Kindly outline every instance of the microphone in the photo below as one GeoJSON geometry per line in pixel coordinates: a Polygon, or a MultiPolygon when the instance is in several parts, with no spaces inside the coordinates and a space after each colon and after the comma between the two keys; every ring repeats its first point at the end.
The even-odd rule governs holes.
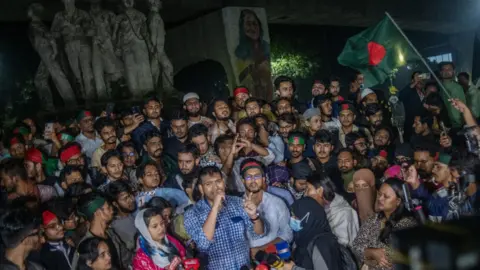
{"type": "Polygon", "coordinates": [[[180,268],[181,269],[184,267],[181,267],[182,263],[182,260],[177,256],[176,256],[171,260],[170,264],[166,267],[164,268],[167,270],[176,270],[180,268]]]}
{"type": "Polygon", "coordinates": [[[281,268],[284,266],[284,262],[282,261],[280,257],[274,254],[269,254],[262,250],[261,250],[257,252],[255,256],[255,260],[261,263],[265,263],[269,266],[275,268],[281,268]]]}
{"type": "Polygon", "coordinates": [[[413,213],[415,217],[422,225],[426,223],[426,218],[421,205],[419,201],[411,198],[410,191],[407,183],[402,184],[403,195],[404,193],[405,208],[409,211],[413,213]]]}
{"type": "Polygon", "coordinates": [[[268,270],[270,269],[267,265],[261,264],[260,264],[256,266],[255,270],[268,270]]]}
{"type": "Polygon", "coordinates": [[[282,241],[275,244],[276,252],[270,252],[273,253],[277,253],[278,256],[284,261],[289,261],[291,257],[291,254],[290,247],[289,243],[285,241],[282,241]]]}
{"type": "Polygon", "coordinates": [[[403,138],[403,134],[405,119],[405,109],[403,103],[399,100],[397,96],[392,95],[389,99],[389,101],[391,108],[392,115],[391,120],[393,126],[396,127],[399,132],[399,138],[401,143],[405,142],[404,141],[403,138]]]}
{"type": "Polygon", "coordinates": [[[185,269],[186,270],[198,270],[200,267],[200,263],[198,259],[196,258],[191,258],[183,260],[183,265],[185,269]]]}

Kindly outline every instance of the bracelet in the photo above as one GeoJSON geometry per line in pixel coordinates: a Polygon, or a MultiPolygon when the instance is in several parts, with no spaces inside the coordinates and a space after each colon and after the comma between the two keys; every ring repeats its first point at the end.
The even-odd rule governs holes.
{"type": "Polygon", "coordinates": [[[253,222],[254,222],[258,220],[259,220],[260,216],[258,214],[257,217],[254,219],[249,219],[253,222]]]}

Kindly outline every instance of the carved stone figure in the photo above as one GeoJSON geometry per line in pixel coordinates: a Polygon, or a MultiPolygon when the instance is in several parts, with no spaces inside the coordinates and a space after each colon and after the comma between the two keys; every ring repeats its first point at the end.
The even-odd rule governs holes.
{"type": "Polygon", "coordinates": [[[87,36],[93,36],[93,29],[91,25],[91,20],[87,12],[77,9],[75,5],[75,0],[62,0],[65,6],[65,10],[57,13],[54,18],[51,29],[52,32],[57,38],[62,37],[65,45],[65,51],[67,55],[68,61],[76,79],[76,83],[80,85],[81,91],[83,96],[87,101],[95,99],[95,91],[93,83],[93,75],[91,63],[92,56],[91,47],[87,36]]]}
{"type": "Polygon", "coordinates": [[[158,90],[160,76],[161,74],[163,89],[165,90],[169,90],[173,89],[173,67],[169,59],[164,50],[165,40],[165,34],[164,23],[159,13],[163,3],[159,0],[148,0],[149,8],[150,10],[147,21],[150,35],[150,39],[153,47],[150,59],[153,79],[156,87],[158,90]]]}
{"type": "Polygon", "coordinates": [[[116,41],[116,46],[120,51],[124,63],[125,75],[127,84],[130,91],[134,97],[139,98],[143,97],[148,92],[153,91],[154,87],[150,65],[149,54],[149,49],[153,49],[148,35],[145,15],[139,11],[133,8],[134,0],[122,0],[125,9],[124,13],[117,16],[117,21],[114,33],[114,38],[116,41]]]}
{"type": "Polygon", "coordinates": [[[41,15],[44,9],[42,5],[37,3],[29,5],[28,12],[28,16],[31,20],[28,33],[29,38],[34,48],[41,58],[41,61],[34,79],[34,83],[38,91],[39,96],[42,101],[43,107],[48,110],[53,110],[54,108],[52,94],[48,81],[50,75],[60,95],[64,101],[66,106],[75,106],[76,104],[75,94],[65,74],[56,59],[57,53],[57,45],[55,39],[50,32],[41,19],[41,15]]]}
{"type": "Polygon", "coordinates": [[[92,66],[98,98],[103,100],[109,97],[108,90],[111,82],[115,82],[122,78],[122,71],[123,65],[120,60],[116,57],[112,41],[112,34],[116,20],[116,16],[113,12],[102,9],[101,4],[102,0],[90,0],[91,4],[89,14],[92,21],[92,26],[95,30],[95,33],[92,39],[93,40],[92,49],[92,66]]]}

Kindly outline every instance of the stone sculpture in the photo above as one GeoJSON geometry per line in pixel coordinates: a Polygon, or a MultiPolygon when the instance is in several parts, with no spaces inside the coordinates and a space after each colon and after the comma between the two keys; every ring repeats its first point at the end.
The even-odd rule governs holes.
{"type": "Polygon", "coordinates": [[[93,83],[93,75],[91,63],[92,56],[91,45],[87,36],[93,36],[93,29],[91,25],[91,20],[87,12],[76,8],[75,4],[75,0],[62,0],[66,10],[57,13],[54,18],[51,29],[56,38],[63,38],[65,46],[65,51],[67,55],[68,61],[76,79],[76,83],[80,85],[81,92],[84,99],[88,101],[95,99],[95,91],[93,83]]]}
{"type": "Polygon", "coordinates": [[[122,77],[123,64],[122,63],[115,54],[115,50],[112,41],[112,32],[113,32],[116,20],[116,16],[113,12],[102,9],[101,4],[102,0],[90,0],[91,4],[90,9],[88,13],[92,22],[92,26],[95,30],[92,38],[93,42],[92,47],[92,65],[95,82],[95,87],[97,91],[97,97],[103,101],[112,95],[109,95],[110,83],[119,81],[122,77]]]}
{"type": "Polygon", "coordinates": [[[144,14],[134,8],[134,0],[122,0],[125,10],[122,14],[118,15],[114,33],[114,40],[116,40],[116,46],[123,59],[126,81],[129,89],[133,96],[137,98],[141,98],[147,93],[153,91],[154,87],[150,65],[149,54],[149,48],[152,50],[151,44],[147,30],[146,18],[144,14]]]}
{"type": "Polygon", "coordinates": [[[148,0],[149,8],[150,10],[147,21],[150,35],[150,41],[152,45],[150,60],[153,79],[156,89],[159,89],[159,80],[161,74],[163,90],[170,91],[173,87],[173,67],[167,55],[164,50],[165,40],[165,34],[164,23],[159,13],[163,3],[159,0],[148,0]]]}
{"type": "Polygon", "coordinates": [[[37,3],[29,5],[28,12],[28,16],[31,20],[29,27],[28,36],[34,48],[41,58],[41,61],[34,79],[34,83],[44,108],[48,110],[54,110],[53,100],[51,90],[49,86],[48,80],[50,75],[60,95],[64,101],[66,106],[75,106],[76,104],[75,94],[64,72],[57,61],[56,58],[58,51],[55,39],[50,32],[41,19],[41,15],[44,9],[42,5],[37,3]]]}

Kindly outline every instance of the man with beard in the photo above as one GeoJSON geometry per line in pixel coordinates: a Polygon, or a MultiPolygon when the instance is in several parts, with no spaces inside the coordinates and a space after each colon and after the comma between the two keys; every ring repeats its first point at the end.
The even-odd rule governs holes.
{"type": "Polygon", "coordinates": [[[451,156],[442,152],[438,157],[438,161],[435,162],[433,168],[432,173],[434,181],[437,184],[438,188],[432,193],[426,188],[424,184],[419,181],[417,173],[414,166],[410,167],[407,174],[406,182],[410,184],[413,190],[412,193],[412,197],[420,199],[424,202],[427,207],[430,221],[441,222],[453,219],[458,219],[462,213],[460,207],[459,202],[455,197],[457,196],[452,196],[449,191],[456,182],[457,181],[452,175],[450,166],[451,156]]]}
{"type": "Polygon", "coordinates": [[[258,133],[258,141],[264,146],[266,146],[274,153],[275,157],[273,163],[277,164],[284,161],[284,154],[285,146],[282,139],[278,134],[278,126],[273,122],[269,121],[266,115],[262,114],[258,114],[253,118],[257,127],[258,133]]]}
{"type": "Polygon", "coordinates": [[[213,162],[217,164],[221,169],[222,163],[220,159],[216,154],[210,142],[208,135],[208,131],[207,127],[202,124],[196,124],[189,129],[188,134],[189,141],[195,144],[199,152],[200,160],[200,166],[205,166],[203,165],[209,164],[213,162]]]}
{"type": "Polygon", "coordinates": [[[164,187],[174,188],[185,191],[185,192],[189,197],[191,201],[195,201],[193,198],[193,191],[195,186],[197,182],[197,176],[200,160],[199,156],[199,152],[197,148],[194,144],[191,143],[184,146],[178,150],[178,166],[181,172],[169,178],[165,181],[164,187]]]}
{"type": "MultiPolygon", "coordinates": [[[[40,252],[40,259],[42,264],[48,269],[55,270],[70,269],[73,258],[75,252],[75,248],[70,246],[65,239],[65,230],[61,220],[54,213],[49,210],[42,211],[42,224],[43,234],[45,238],[45,242],[42,246],[40,252]]],[[[46,206],[47,209],[54,208],[46,206]]]]}
{"type": "Polygon", "coordinates": [[[240,164],[242,179],[246,192],[245,196],[250,198],[257,208],[259,214],[268,225],[268,232],[258,239],[249,239],[253,255],[259,250],[265,250],[270,246],[280,242],[285,242],[290,243],[293,238],[293,233],[289,225],[290,219],[290,215],[289,210],[283,201],[278,197],[269,193],[264,191],[264,187],[266,184],[266,177],[261,163],[254,159],[246,159],[240,164]]]}
{"type": "Polygon", "coordinates": [[[320,108],[321,114],[321,119],[323,123],[323,128],[327,129],[332,132],[338,132],[338,131],[341,126],[341,125],[340,121],[336,118],[332,117],[333,108],[332,107],[332,102],[329,93],[325,95],[317,96],[314,101],[315,101],[316,107],[320,108]]]}
{"type": "Polygon", "coordinates": [[[297,119],[293,113],[290,113],[282,115],[281,116],[277,118],[279,126],[279,132],[278,130],[279,135],[283,138],[283,141],[285,146],[284,155],[284,160],[290,160],[291,156],[291,154],[288,147],[288,139],[290,132],[291,132],[296,129],[297,125],[297,119]]]}
{"type": "Polygon", "coordinates": [[[393,134],[390,128],[386,126],[381,126],[376,129],[376,131],[374,134],[374,149],[375,149],[377,153],[382,150],[386,150],[389,154],[388,159],[388,161],[393,161],[393,157],[394,145],[392,145],[393,138],[393,134]]]}
{"type": "Polygon", "coordinates": [[[442,83],[446,91],[440,91],[440,95],[444,103],[446,111],[448,112],[448,116],[452,125],[452,128],[461,128],[464,121],[460,112],[454,108],[454,106],[448,101],[451,99],[458,99],[467,105],[465,95],[463,89],[455,80],[455,65],[451,62],[443,62],[439,64],[440,75],[442,83]]]}
{"type": "Polygon", "coordinates": [[[147,134],[153,131],[155,131],[161,135],[166,138],[172,137],[173,135],[170,129],[170,124],[166,121],[161,118],[161,114],[163,107],[163,105],[159,99],[155,97],[151,97],[145,100],[143,108],[143,113],[146,117],[146,121],[144,122],[137,128],[132,132],[132,139],[137,147],[137,151],[141,151],[142,148],[145,143],[146,137],[147,134]]]}
{"type": "Polygon", "coordinates": [[[186,94],[185,94],[183,98],[183,108],[188,114],[188,127],[190,127],[194,125],[199,123],[203,124],[209,128],[213,125],[213,121],[209,118],[202,115],[201,116],[202,104],[200,101],[200,98],[197,93],[191,92],[186,94]]]}
{"type": "Polygon", "coordinates": [[[432,116],[428,114],[424,114],[424,115],[414,117],[413,126],[412,126],[414,131],[412,137],[411,135],[410,141],[411,145],[418,145],[425,142],[430,142],[432,143],[436,141],[433,132],[432,133],[433,118],[432,116]]]}
{"type": "Polygon", "coordinates": [[[163,155],[163,148],[164,150],[162,135],[155,131],[145,134],[144,153],[142,160],[142,164],[145,164],[151,162],[155,163],[161,174],[161,183],[163,183],[167,177],[174,174],[178,172],[176,161],[167,155],[163,155]]]}
{"type": "Polygon", "coordinates": [[[416,146],[414,150],[414,164],[419,177],[424,181],[429,181],[432,176],[432,172],[434,165],[435,157],[437,152],[433,145],[426,145],[424,146],[416,146]]]}
{"type": "Polygon", "coordinates": [[[44,241],[40,229],[41,219],[27,208],[11,208],[6,210],[0,217],[0,221],[1,237],[4,249],[2,259],[0,262],[0,269],[9,270],[23,269],[42,270],[45,269],[40,265],[28,260],[27,258],[31,252],[39,251],[44,241]]]}
{"type": "Polygon", "coordinates": [[[112,204],[116,210],[111,226],[125,244],[128,249],[133,250],[135,249],[135,239],[136,229],[134,223],[135,217],[134,213],[136,210],[135,196],[129,184],[125,181],[117,181],[112,183],[105,189],[105,196],[112,204]]]}
{"type": "Polygon", "coordinates": [[[353,105],[349,102],[345,102],[340,105],[339,112],[339,120],[341,124],[341,128],[339,130],[339,140],[342,146],[343,147],[347,147],[345,136],[353,132],[361,132],[365,134],[371,146],[373,146],[373,139],[370,133],[367,128],[359,127],[354,124],[356,117],[356,111],[353,105]]]}
{"type": "Polygon", "coordinates": [[[352,150],[348,148],[344,148],[339,151],[337,158],[338,167],[341,173],[341,177],[343,181],[343,185],[344,189],[347,193],[354,193],[353,176],[355,172],[355,166],[357,165],[357,161],[356,161],[352,150]]]}
{"type": "Polygon", "coordinates": [[[79,124],[80,130],[80,134],[74,140],[81,145],[83,153],[85,154],[88,159],[92,159],[93,154],[96,149],[99,148],[102,143],[102,139],[98,137],[94,127],[94,118],[93,114],[89,111],[81,111],[78,115],[76,119],[79,124]]]}
{"type": "Polygon", "coordinates": [[[246,117],[247,115],[245,109],[245,102],[250,96],[249,90],[245,87],[241,86],[236,88],[233,91],[234,102],[233,103],[233,118],[236,122],[237,121],[246,117]]]}
{"type": "MultiPolygon", "coordinates": [[[[298,113],[302,113],[307,109],[305,104],[303,104],[296,99],[295,97],[295,93],[296,89],[294,81],[290,78],[286,76],[280,76],[275,79],[274,83],[275,89],[275,93],[279,99],[281,98],[285,98],[291,101],[291,104],[295,109],[298,113]]],[[[276,101],[273,102],[278,106],[278,102],[279,100],[276,101]]]]}
{"type": "Polygon", "coordinates": [[[135,146],[132,141],[128,141],[126,142],[120,143],[117,148],[117,151],[122,155],[125,173],[128,177],[133,186],[138,185],[138,180],[137,180],[135,171],[138,164],[138,160],[139,156],[135,148],[135,146]]]}
{"type": "Polygon", "coordinates": [[[305,192],[306,192],[308,187],[307,180],[310,176],[314,174],[314,172],[306,160],[302,160],[301,162],[296,163],[292,165],[291,169],[292,173],[292,177],[291,177],[287,187],[293,196],[295,200],[298,200],[305,196],[305,192]]]}
{"type": "Polygon", "coordinates": [[[344,190],[344,187],[339,169],[338,168],[336,157],[333,153],[336,144],[335,141],[335,137],[332,133],[327,130],[321,130],[316,133],[315,138],[315,143],[313,147],[316,156],[316,160],[319,165],[315,173],[318,174],[328,175],[336,186],[338,191],[343,194],[344,190]]]}
{"type": "Polygon", "coordinates": [[[367,168],[370,166],[370,162],[368,158],[369,150],[369,142],[368,142],[366,137],[363,133],[359,132],[354,132],[347,134],[345,137],[345,141],[348,148],[351,149],[356,157],[357,163],[358,168],[367,168]]]}
{"type": "Polygon", "coordinates": [[[372,170],[374,173],[375,177],[377,180],[381,179],[384,175],[385,172],[389,165],[388,156],[388,152],[384,150],[380,150],[371,160],[371,164],[372,170]]]}
{"type": "MultiPolygon", "coordinates": [[[[81,145],[75,142],[70,142],[72,143],[68,143],[61,148],[58,155],[62,168],[68,165],[81,167],[82,171],[82,175],[85,182],[91,185],[93,184],[92,179],[96,179],[96,171],[94,172],[89,169],[86,162],[84,154],[82,154],[82,150],[81,145]]],[[[61,172],[57,171],[56,175],[59,175],[61,172]]]]}
{"type": "Polygon", "coordinates": [[[188,135],[188,118],[184,110],[177,110],[172,113],[172,116],[170,121],[171,125],[171,129],[175,137],[171,137],[164,140],[164,147],[165,145],[164,153],[176,161],[178,150],[180,149],[187,143],[188,135]]]}
{"type": "Polygon", "coordinates": [[[377,128],[378,128],[382,125],[383,119],[383,113],[382,109],[380,105],[376,103],[374,103],[366,106],[365,111],[365,116],[370,128],[371,133],[374,134],[377,128]]]}
{"type": "Polygon", "coordinates": [[[212,103],[213,109],[212,115],[215,117],[215,122],[209,130],[209,142],[214,143],[217,137],[224,134],[231,135],[236,133],[236,128],[234,122],[230,119],[231,115],[231,111],[227,101],[221,99],[217,99],[212,103]]]}
{"type": "Polygon", "coordinates": [[[315,80],[312,86],[311,94],[312,96],[311,100],[308,102],[307,107],[309,108],[313,108],[317,107],[316,104],[315,99],[317,96],[321,96],[326,94],[326,88],[324,82],[320,80],[315,80]]]}
{"type": "Polygon", "coordinates": [[[7,193],[9,202],[19,197],[31,197],[35,198],[39,202],[44,202],[56,197],[57,197],[57,192],[52,186],[37,184],[33,181],[29,179],[26,169],[25,169],[23,160],[9,159],[3,163],[2,169],[0,173],[1,181],[1,185],[7,193]]]}
{"type": "Polygon", "coordinates": [[[266,230],[262,216],[258,215],[257,208],[250,197],[241,198],[225,195],[225,180],[219,168],[215,166],[208,166],[200,169],[198,187],[204,199],[200,200],[192,207],[185,212],[184,219],[184,224],[186,232],[191,236],[197,246],[197,250],[204,253],[208,253],[208,269],[239,269],[246,265],[250,266],[251,258],[249,243],[250,239],[255,240],[261,238],[266,230]]]}
{"type": "Polygon", "coordinates": [[[106,117],[101,117],[96,120],[94,125],[95,129],[100,136],[103,142],[94,152],[92,158],[91,163],[91,167],[96,168],[97,170],[101,169],[101,164],[100,160],[103,154],[109,150],[115,149],[119,143],[117,136],[116,129],[114,121],[106,117]]]}
{"type": "Polygon", "coordinates": [[[300,132],[296,131],[293,131],[288,135],[287,144],[290,155],[290,157],[287,161],[288,168],[292,168],[292,166],[304,160],[305,159],[303,155],[306,145],[306,139],[304,134],[300,132]]]}
{"type": "Polygon", "coordinates": [[[297,113],[295,109],[293,107],[291,101],[287,98],[280,98],[277,100],[276,107],[275,105],[276,110],[275,112],[278,117],[282,116],[283,114],[296,113],[297,113]]]}

